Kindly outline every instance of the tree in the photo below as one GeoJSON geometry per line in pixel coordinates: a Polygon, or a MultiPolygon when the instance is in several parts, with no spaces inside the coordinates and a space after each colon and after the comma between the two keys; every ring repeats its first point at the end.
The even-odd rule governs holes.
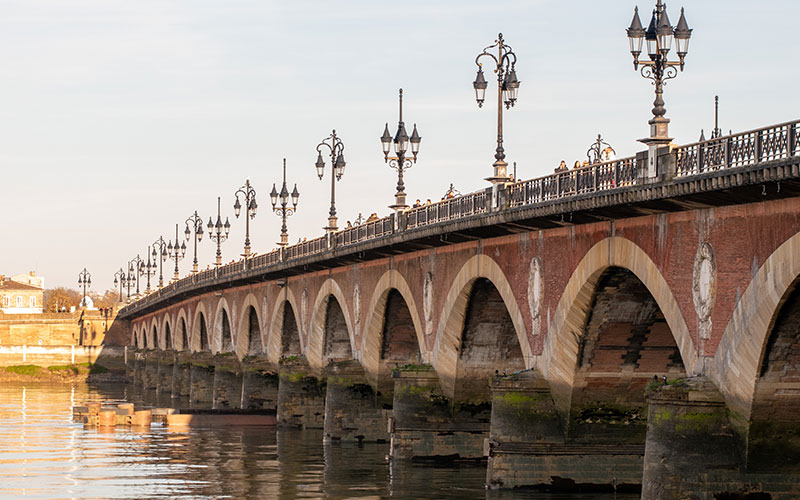
{"type": "Polygon", "coordinates": [[[106,290],[102,295],[96,294],[92,295],[94,303],[94,307],[99,308],[116,308],[119,303],[119,290],[106,290]]]}
{"type": "Polygon", "coordinates": [[[82,298],[81,293],[75,290],[69,289],[62,287],[44,290],[44,312],[53,312],[70,311],[72,306],[78,307],[82,298]]]}

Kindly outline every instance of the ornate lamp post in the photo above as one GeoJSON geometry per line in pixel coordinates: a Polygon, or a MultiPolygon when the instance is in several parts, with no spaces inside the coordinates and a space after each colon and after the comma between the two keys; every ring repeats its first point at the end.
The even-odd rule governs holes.
{"type": "Polygon", "coordinates": [[[416,163],[421,137],[419,136],[415,123],[410,139],[404,126],[402,109],[403,99],[403,90],[399,89],[399,116],[398,129],[393,139],[390,134],[387,123],[383,134],[381,138],[382,147],[386,163],[392,168],[396,169],[398,173],[398,182],[396,187],[395,204],[389,207],[397,212],[407,208],[403,177],[404,169],[409,169],[416,163]],[[408,150],[409,142],[413,158],[406,158],[406,154],[408,150]],[[394,156],[389,156],[391,149],[394,149],[394,156]]]}
{"type": "Polygon", "coordinates": [[[631,53],[634,59],[634,68],[640,71],[642,76],[652,80],[655,90],[654,106],[652,110],[653,118],[648,122],[650,126],[650,137],[639,141],[650,147],[650,174],[655,174],[654,154],[657,147],[667,145],[671,142],[668,132],[669,119],[665,118],[666,111],[663,98],[663,88],[666,81],[676,77],[679,69],[683,71],[685,57],[687,53],[692,30],[688,28],[683,9],[677,26],[673,27],[670,23],[665,6],[661,0],[657,0],[648,28],[643,29],[639,16],[637,6],[630,26],[627,30],[631,53]],[[674,38],[678,60],[668,60],[674,38]],[[645,41],[649,60],[638,60],[645,41]]]}
{"type": "Polygon", "coordinates": [[[515,105],[520,83],[515,73],[516,55],[510,46],[506,44],[501,32],[494,44],[487,47],[475,58],[478,69],[476,79],[473,83],[473,87],[476,93],[476,100],[480,108],[484,103],[486,89],[488,85],[482,70],[482,63],[479,62],[481,58],[487,57],[494,61],[498,84],[497,97],[497,145],[494,166],[494,176],[485,179],[496,185],[508,181],[507,168],[508,164],[504,161],[505,157],[503,142],[503,104],[508,110],[515,105]],[[492,54],[489,50],[497,48],[497,54],[492,54]]]}
{"type": "Polygon", "coordinates": [[[246,228],[246,234],[243,257],[247,258],[250,254],[249,224],[249,220],[255,218],[257,210],[256,198],[255,200],[256,193],[254,189],[250,184],[249,179],[246,179],[245,185],[235,192],[236,200],[234,206],[235,215],[238,219],[242,207],[239,200],[240,193],[244,198],[246,210],[245,214],[246,228]]]}
{"type": "Polygon", "coordinates": [[[114,285],[119,287],[119,302],[122,302],[122,291],[125,284],[128,281],[125,273],[121,267],[114,275],[114,285]]]}
{"type": "Polygon", "coordinates": [[[135,293],[135,297],[138,297],[140,294],[140,277],[142,273],[144,262],[137,253],[137,256],[129,262],[128,271],[128,275],[133,277],[136,286],[135,293]]]}
{"type": "MultiPolygon", "coordinates": [[[[151,290],[151,286],[150,281],[151,277],[155,275],[156,271],[157,265],[155,261],[151,262],[151,248],[152,247],[148,246],[147,253],[147,262],[140,267],[139,271],[140,275],[146,275],[147,279],[145,293],[149,294],[151,290]]],[[[155,252],[152,253],[155,255],[155,252]]]]}
{"type": "Polygon", "coordinates": [[[587,157],[590,164],[600,163],[601,162],[610,160],[616,153],[612,146],[602,139],[601,135],[598,133],[597,139],[591,145],[587,151],[587,157]]]}
{"type": "Polygon", "coordinates": [[[185,231],[184,231],[187,242],[192,235],[194,235],[193,256],[193,260],[192,273],[198,273],[197,243],[202,240],[203,232],[203,223],[202,218],[199,217],[196,210],[193,215],[187,218],[185,231]]]}
{"type": "Polygon", "coordinates": [[[344,149],[344,144],[336,134],[335,130],[332,130],[332,134],[317,145],[316,149],[318,153],[318,157],[315,165],[319,179],[322,180],[324,175],[325,163],[321,154],[322,147],[327,147],[330,153],[332,170],[331,181],[331,204],[329,212],[328,225],[324,228],[328,233],[338,231],[335,203],[335,182],[342,178],[346,164],[343,153],[344,149]]]}
{"type": "Polygon", "coordinates": [[[152,251],[151,253],[154,263],[153,262],[154,269],[157,262],[159,271],[159,289],[163,287],[163,262],[166,261],[168,255],[166,242],[163,240],[163,236],[160,236],[152,245],[152,251]]]}
{"type": "Polygon", "coordinates": [[[282,221],[280,240],[278,244],[283,247],[288,246],[288,234],[286,222],[286,218],[295,213],[299,198],[299,194],[296,183],[291,194],[291,201],[292,205],[290,208],[288,205],[290,193],[288,192],[286,180],[286,160],[284,157],[283,162],[283,180],[281,192],[279,194],[274,183],[270,196],[273,210],[275,214],[281,217],[282,221]]]}
{"type": "Polygon", "coordinates": [[[218,196],[218,216],[215,224],[213,224],[210,216],[207,227],[210,239],[216,243],[216,255],[215,266],[218,267],[222,264],[221,247],[221,243],[225,241],[228,237],[230,229],[230,224],[227,216],[224,225],[221,220],[220,209],[221,200],[218,196]]]}
{"type": "Polygon", "coordinates": [[[86,290],[87,286],[91,286],[91,275],[85,267],[84,270],[79,273],[78,281],[78,285],[83,287],[83,298],[81,304],[84,307],[86,307],[86,290]]]}
{"type": "Polygon", "coordinates": [[[167,252],[170,258],[174,260],[175,264],[173,280],[174,281],[180,280],[178,262],[184,258],[186,250],[185,241],[179,244],[178,229],[179,224],[176,224],[175,240],[174,247],[171,239],[167,247],[167,252]]]}

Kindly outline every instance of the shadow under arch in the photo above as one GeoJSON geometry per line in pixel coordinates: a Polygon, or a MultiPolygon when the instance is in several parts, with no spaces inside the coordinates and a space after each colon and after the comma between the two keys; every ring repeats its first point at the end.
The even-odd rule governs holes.
{"type": "Polygon", "coordinates": [[[250,355],[258,355],[263,354],[264,338],[261,326],[261,314],[259,310],[258,301],[253,293],[248,293],[242,303],[241,311],[239,318],[236,338],[235,351],[240,359],[250,355]],[[250,311],[251,307],[256,312],[258,336],[260,341],[260,349],[251,353],[250,330],[250,311]]]}
{"type": "Polygon", "coordinates": [[[203,302],[198,302],[195,311],[194,318],[192,322],[191,335],[190,339],[191,345],[191,350],[194,352],[203,352],[210,351],[211,346],[210,345],[208,331],[208,313],[203,302]],[[203,329],[205,329],[205,345],[203,345],[203,329]]]}
{"type": "Polygon", "coordinates": [[[233,337],[232,318],[231,310],[225,297],[220,297],[216,309],[214,316],[213,331],[210,341],[210,348],[213,353],[235,352],[235,345],[233,337]],[[226,325],[230,339],[224,338],[225,329],[226,325]],[[230,340],[230,346],[226,345],[226,340],[230,340]],[[227,318],[227,326],[224,322],[224,318],[227,318]]]}
{"type": "Polygon", "coordinates": [[[174,332],[172,327],[173,323],[171,320],[169,311],[164,314],[160,331],[163,332],[164,342],[164,349],[167,350],[174,349],[174,332]]]}
{"type": "Polygon", "coordinates": [[[161,345],[159,331],[158,320],[154,317],[151,322],[150,333],[150,341],[148,345],[150,349],[161,349],[161,345]]]}
{"type": "Polygon", "coordinates": [[[800,233],[796,233],[780,245],[762,264],[745,289],[735,307],[714,356],[706,368],[707,374],[721,390],[730,408],[745,420],[750,420],[758,380],[767,350],[767,344],[779,312],[791,293],[793,287],[800,274],[800,233]]]}
{"type": "Polygon", "coordinates": [[[697,352],[680,308],[665,279],[656,265],[643,249],[628,239],[616,236],[607,238],[595,244],[581,259],[563,291],[554,315],[549,325],[542,354],[535,367],[548,379],[556,406],[565,414],[569,411],[579,352],[579,332],[583,330],[598,280],[609,267],[621,267],[633,273],[646,288],[660,309],[678,347],[687,374],[695,374],[698,361],[697,352]]]}
{"type": "Polygon", "coordinates": [[[300,347],[300,354],[305,353],[306,345],[301,330],[302,326],[300,321],[298,304],[291,289],[285,286],[279,296],[274,305],[268,331],[266,349],[269,361],[278,364],[283,353],[283,340],[285,308],[287,303],[290,305],[294,318],[300,347]]]}
{"type": "Polygon", "coordinates": [[[176,318],[176,333],[179,340],[175,342],[176,350],[182,351],[190,349],[189,336],[189,325],[187,321],[187,316],[186,309],[182,307],[179,311],[176,318]]]}
{"type": "Polygon", "coordinates": [[[473,285],[480,277],[490,281],[501,297],[514,327],[521,349],[526,368],[530,368],[532,355],[522,314],[510,284],[499,265],[489,255],[477,254],[465,262],[453,280],[446,297],[437,329],[435,345],[432,355],[432,363],[438,375],[445,395],[452,398],[455,393],[458,359],[461,348],[461,342],[466,311],[473,285]]]}
{"type": "Polygon", "coordinates": [[[322,285],[313,304],[309,330],[308,346],[305,350],[307,360],[312,367],[322,368],[324,364],[325,329],[327,308],[330,295],[335,298],[342,310],[344,317],[351,350],[354,356],[356,355],[352,321],[350,313],[347,309],[347,303],[343,292],[334,279],[329,278],[322,285]]]}
{"type": "Polygon", "coordinates": [[[361,362],[370,383],[376,386],[381,370],[381,356],[384,324],[386,319],[387,301],[392,290],[396,290],[401,296],[411,315],[419,350],[422,360],[426,360],[428,354],[425,344],[424,333],[419,312],[409,285],[401,273],[391,268],[383,274],[376,284],[368,306],[366,324],[361,349],[361,362]]]}

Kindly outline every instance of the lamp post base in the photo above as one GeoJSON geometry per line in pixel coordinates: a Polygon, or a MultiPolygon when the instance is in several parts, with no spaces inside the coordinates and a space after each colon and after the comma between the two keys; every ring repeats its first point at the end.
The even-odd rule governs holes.
{"type": "Polygon", "coordinates": [[[652,119],[648,122],[650,126],[650,137],[637,140],[642,143],[648,146],[648,160],[647,169],[643,176],[648,178],[652,178],[658,176],[658,164],[657,166],[658,150],[663,147],[672,143],[673,138],[669,137],[668,131],[668,127],[670,120],[663,117],[657,117],[652,119]]]}
{"type": "Polygon", "coordinates": [[[328,219],[328,226],[324,227],[323,229],[327,232],[329,233],[338,231],[338,220],[336,216],[330,216],[328,219]]]}

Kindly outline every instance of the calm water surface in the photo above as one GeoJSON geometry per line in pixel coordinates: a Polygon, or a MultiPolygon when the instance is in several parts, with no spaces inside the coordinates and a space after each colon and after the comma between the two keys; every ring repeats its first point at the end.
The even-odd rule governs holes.
{"type": "MultiPolygon", "coordinates": [[[[342,445],[322,446],[322,432],[281,430],[251,427],[194,429],[180,433],[155,424],[147,432],[121,428],[107,431],[86,428],[72,421],[72,406],[89,402],[127,399],[125,388],[79,385],[3,384],[0,388],[0,498],[246,498],[287,499],[489,499],[493,500],[540,499],[612,499],[610,495],[553,495],[529,492],[488,492],[483,489],[486,466],[439,467],[405,464],[390,464],[384,459],[388,445],[342,445]]],[[[638,496],[616,496],[626,500],[638,496]]]]}

